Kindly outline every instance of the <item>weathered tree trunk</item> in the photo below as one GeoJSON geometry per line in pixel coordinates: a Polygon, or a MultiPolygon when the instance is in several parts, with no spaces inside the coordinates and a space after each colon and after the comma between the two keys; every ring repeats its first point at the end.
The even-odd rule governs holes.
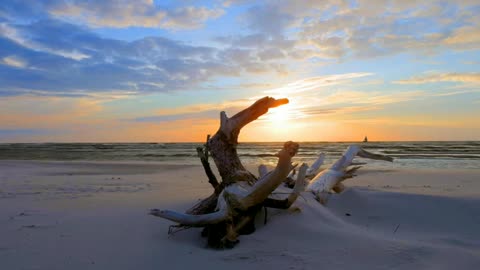
{"type": "Polygon", "coordinates": [[[279,208],[287,208],[294,202],[298,195],[304,188],[304,182],[307,166],[302,166],[297,179],[298,184],[291,195],[285,200],[267,199],[270,194],[282,183],[292,169],[291,158],[297,153],[299,145],[293,142],[286,142],[282,150],[277,154],[279,158],[276,168],[272,171],[263,175],[258,179],[244,167],[239,158],[237,152],[238,136],[242,127],[255,120],[272,108],[288,103],[287,99],[276,99],[269,97],[264,97],[246,109],[229,118],[224,111],[220,113],[220,127],[214,136],[208,139],[204,149],[197,150],[210,183],[214,189],[213,194],[196,205],[184,214],[168,210],[151,209],[150,214],[171,220],[185,226],[198,226],[205,227],[202,235],[207,236],[209,247],[224,248],[232,247],[238,242],[237,238],[238,234],[253,232],[254,228],[253,222],[256,214],[263,205],[279,208]],[[210,153],[217,167],[222,180],[219,184],[208,163],[208,153],[210,153]]]}
{"type": "Polygon", "coordinates": [[[270,97],[264,97],[246,109],[238,113],[229,119],[224,111],[220,112],[220,128],[212,138],[207,142],[207,146],[213,158],[224,183],[226,185],[240,181],[246,181],[252,183],[256,182],[256,177],[245,169],[240,160],[237,153],[238,136],[242,127],[255,120],[262,115],[268,112],[268,109],[288,103],[288,99],[281,99],[277,100],[270,97]]]}

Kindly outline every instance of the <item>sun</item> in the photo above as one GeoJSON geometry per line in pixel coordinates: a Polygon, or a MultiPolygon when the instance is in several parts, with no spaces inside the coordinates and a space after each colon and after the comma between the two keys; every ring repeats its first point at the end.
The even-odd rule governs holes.
{"type": "Polygon", "coordinates": [[[289,110],[286,108],[278,107],[280,108],[274,108],[270,109],[266,118],[267,121],[274,126],[279,126],[283,125],[287,123],[290,117],[289,116],[289,110]]]}
{"type": "Polygon", "coordinates": [[[274,108],[270,109],[265,118],[265,124],[263,127],[265,133],[264,136],[267,136],[269,141],[283,141],[293,134],[290,133],[291,119],[290,111],[288,107],[280,106],[282,107],[274,108]]]}
{"type": "Polygon", "coordinates": [[[281,106],[269,109],[267,113],[263,115],[257,123],[255,130],[256,134],[256,137],[261,138],[265,141],[282,141],[293,140],[302,136],[298,131],[300,126],[304,125],[304,121],[302,121],[301,107],[296,104],[299,104],[290,98],[290,102],[281,106]]]}

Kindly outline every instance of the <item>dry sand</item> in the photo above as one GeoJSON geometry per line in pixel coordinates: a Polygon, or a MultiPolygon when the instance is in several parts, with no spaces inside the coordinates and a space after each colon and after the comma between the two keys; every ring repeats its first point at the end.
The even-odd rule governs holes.
{"type": "Polygon", "coordinates": [[[234,249],[220,251],[207,249],[198,229],[186,230],[171,236],[167,235],[169,221],[147,215],[149,208],[166,208],[183,211],[212,192],[200,166],[169,165],[131,163],[108,163],[0,161],[0,270],[31,269],[218,269],[480,269],[480,170],[402,170],[376,171],[364,169],[359,176],[346,182],[349,187],[343,194],[332,195],[326,207],[320,205],[307,193],[288,211],[268,210],[268,224],[264,225],[260,216],[255,234],[240,237],[240,242],[234,249]]]}

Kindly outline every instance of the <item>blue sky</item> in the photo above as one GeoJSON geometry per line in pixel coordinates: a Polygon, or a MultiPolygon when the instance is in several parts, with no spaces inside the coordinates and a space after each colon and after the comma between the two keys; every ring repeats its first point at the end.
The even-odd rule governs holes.
{"type": "Polygon", "coordinates": [[[334,141],[357,140],[367,134],[374,140],[480,140],[480,52],[480,4],[476,1],[303,1],[112,1],[14,1],[4,0],[0,7],[0,142],[73,141],[203,141],[206,134],[215,132],[218,125],[218,111],[225,110],[231,115],[265,95],[290,98],[290,104],[274,110],[244,130],[240,139],[248,141],[304,140],[315,141],[334,141]]]}

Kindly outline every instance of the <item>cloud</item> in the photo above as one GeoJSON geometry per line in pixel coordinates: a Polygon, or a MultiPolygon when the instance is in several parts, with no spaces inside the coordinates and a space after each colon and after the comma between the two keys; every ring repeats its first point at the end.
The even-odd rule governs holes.
{"type": "Polygon", "coordinates": [[[251,105],[254,101],[247,99],[240,99],[238,100],[227,101],[220,103],[212,103],[198,104],[158,110],[155,115],[139,117],[132,120],[136,122],[154,122],[158,123],[163,122],[170,122],[188,119],[219,119],[220,111],[225,111],[227,115],[231,116],[251,105]]]}
{"type": "Polygon", "coordinates": [[[384,109],[387,105],[421,99],[430,94],[420,91],[403,91],[383,89],[383,81],[379,81],[374,73],[362,72],[357,72],[353,73],[337,74],[312,77],[292,82],[282,87],[264,91],[265,94],[272,95],[278,97],[289,97],[290,103],[282,108],[282,110],[287,110],[290,118],[299,120],[310,118],[315,118],[326,115],[333,116],[358,114],[360,112],[364,112],[384,109]],[[365,90],[365,87],[371,88],[374,87],[379,90],[365,90]]]}
{"type": "MultiPolygon", "coordinates": [[[[428,0],[421,3],[413,1],[388,1],[384,0],[370,1],[312,1],[302,0],[300,1],[268,1],[263,4],[253,4],[241,18],[245,25],[255,34],[249,36],[261,35],[278,38],[288,39],[294,42],[295,46],[289,49],[285,54],[297,58],[331,58],[335,59],[358,58],[369,58],[397,54],[404,52],[427,55],[431,55],[445,49],[453,50],[480,49],[478,12],[480,8],[480,3],[473,1],[450,1],[448,5],[439,0],[428,0]]],[[[265,45],[265,39],[256,41],[259,47],[265,45]]]]}
{"type": "Polygon", "coordinates": [[[183,7],[172,10],[167,11],[167,17],[164,21],[160,26],[169,29],[192,29],[201,27],[206,20],[216,19],[224,14],[224,10],[219,8],[210,9],[203,7],[187,6],[189,7],[183,7]]]}
{"type": "Polygon", "coordinates": [[[1,23],[0,26],[0,35],[9,40],[25,48],[30,49],[34,51],[44,52],[68,58],[75,60],[80,60],[91,57],[90,56],[79,52],[75,50],[69,51],[58,49],[53,48],[26,38],[20,34],[18,29],[11,27],[5,23],[1,23]]]}
{"type": "Polygon", "coordinates": [[[258,53],[258,57],[263,61],[266,61],[274,59],[283,59],[285,56],[284,52],[281,50],[277,48],[272,48],[265,50],[261,51],[258,53]]]}
{"type": "Polygon", "coordinates": [[[416,97],[420,96],[423,92],[414,91],[393,93],[383,93],[379,91],[373,92],[368,92],[348,90],[344,90],[336,93],[325,98],[325,102],[328,104],[339,104],[343,103],[358,104],[362,104],[379,105],[400,102],[411,100],[416,97]]]}
{"type": "Polygon", "coordinates": [[[286,96],[293,95],[299,93],[306,92],[317,91],[323,87],[336,85],[340,84],[344,84],[354,79],[360,78],[373,75],[372,73],[364,73],[360,72],[358,73],[354,73],[338,74],[312,77],[296,81],[285,85],[285,86],[265,91],[265,93],[270,94],[282,95],[286,96]]]}
{"type": "Polygon", "coordinates": [[[467,90],[448,91],[446,92],[437,93],[431,96],[436,96],[440,97],[447,96],[460,95],[465,94],[476,93],[480,93],[480,90],[478,89],[469,89],[467,90]]]}
{"type": "Polygon", "coordinates": [[[480,49],[480,23],[475,25],[464,26],[454,30],[451,35],[444,39],[444,43],[452,47],[455,47],[461,49],[480,49]]]}
{"type": "Polygon", "coordinates": [[[220,111],[225,109],[230,116],[247,107],[256,100],[266,95],[276,97],[289,97],[290,103],[283,106],[278,111],[272,110],[273,112],[261,117],[258,122],[274,122],[279,114],[285,121],[319,117],[325,115],[342,115],[382,109],[385,105],[408,101],[425,97],[425,93],[420,91],[392,92],[351,90],[352,85],[372,85],[372,80],[366,81],[364,80],[375,75],[371,73],[358,72],[351,73],[312,77],[292,82],[283,87],[263,91],[261,95],[245,99],[229,101],[218,104],[200,104],[168,109],[159,110],[156,115],[141,117],[132,120],[136,122],[170,122],[187,119],[217,119],[220,111]]]}
{"type": "Polygon", "coordinates": [[[58,0],[26,2],[11,0],[5,0],[0,9],[0,15],[3,13],[5,17],[40,18],[44,19],[49,18],[54,18],[75,23],[87,24],[91,27],[110,27],[114,28],[135,27],[152,27],[176,30],[183,30],[199,28],[208,20],[218,18],[224,14],[224,10],[219,7],[210,8],[203,6],[164,6],[151,0],[139,0],[135,1],[125,0],[115,0],[93,1],[71,0],[70,1],[58,0]]]}
{"type": "Polygon", "coordinates": [[[256,5],[249,8],[242,18],[246,23],[251,30],[269,35],[270,36],[279,36],[283,35],[283,31],[290,26],[293,22],[295,18],[290,14],[286,12],[282,12],[277,4],[275,2],[262,5],[256,5]]]}
{"type": "Polygon", "coordinates": [[[27,65],[27,63],[22,59],[12,55],[13,56],[7,56],[2,59],[1,58],[1,63],[3,63],[3,64],[17,68],[25,68],[27,65]]]}
{"type": "Polygon", "coordinates": [[[176,30],[193,29],[200,27],[206,20],[218,18],[225,12],[221,9],[209,9],[205,7],[187,6],[188,7],[169,8],[157,6],[153,1],[147,0],[141,1],[99,1],[87,2],[83,1],[61,2],[54,5],[47,11],[54,16],[66,20],[80,21],[94,27],[112,27],[119,28],[136,26],[145,27],[157,27],[176,30]]]}
{"type": "Polygon", "coordinates": [[[231,78],[241,78],[256,83],[272,74],[294,77],[298,74],[305,74],[305,67],[317,68],[323,63],[332,63],[332,59],[345,60],[355,58],[367,58],[408,52],[419,54],[432,55],[444,49],[453,50],[474,49],[480,44],[477,40],[479,21],[476,16],[479,5],[474,2],[452,2],[445,6],[438,1],[417,2],[365,1],[350,2],[337,0],[323,1],[267,1],[263,2],[233,1],[224,7],[219,4],[186,6],[184,2],[172,3],[167,7],[152,1],[38,1],[28,6],[16,1],[0,6],[0,45],[2,49],[0,53],[0,95],[24,94],[86,96],[96,93],[111,93],[127,95],[211,88],[217,88],[231,78]],[[102,26],[123,27],[138,26],[177,29],[187,29],[199,27],[209,20],[221,16],[222,11],[238,15],[239,30],[227,36],[216,37],[211,43],[207,36],[205,45],[183,42],[159,36],[149,36],[128,42],[99,36],[91,27],[102,26]]]}
{"type": "Polygon", "coordinates": [[[423,84],[427,83],[448,82],[473,83],[480,83],[480,73],[439,73],[437,74],[428,74],[407,79],[403,80],[395,81],[395,83],[402,84],[423,84]]]}
{"type": "Polygon", "coordinates": [[[205,110],[205,111],[186,113],[171,114],[161,115],[150,116],[135,118],[134,121],[137,122],[153,122],[157,123],[166,122],[170,122],[187,119],[203,119],[207,118],[211,119],[218,118],[219,112],[216,110],[205,110]]]}
{"type": "MultiPolygon", "coordinates": [[[[54,1],[37,1],[33,4],[23,5],[15,1],[2,6],[3,12],[12,16],[21,16],[25,18],[54,18],[73,23],[82,23],[92,27],[115,27],[122,28],[135,26],[148,27],[158,27],[177,30],[199,28],[209,20],[218,18],[224,14],[238,14],[237,5],[243,5],[237,19],[248,31],[243,30],[226,37],[217,37],[217,41],[236,47],[246,47],[250,49],[250,62],[262,64],[258,60],[288,58],[294,59],[323,58],[344,59],[353,57],[366,58],[409,52],[429,55],[434,54],[443,49],[459,50],[480,48],[479,32],[480,22],[477,17],[480,4],[474,1],[450,1],[447,5],[441,0],[428,0],[421,3],[413,1],[346,1],[338,0],[316,1],[301,0],[297,1],[265,1],[260,3],[252,1],[224,1],[223,5],[186,5],[181,2],[171,2],[168,6],[149,0],[134,1],[120,0],[96,1],[54,1]]],[[[80,51],[67,51],[77,58],[90,56],[80,51]]]]}
{"type": "Polygon", "coordinates": [[[189,45],[182,42],[160,37],[147,37],[130,42],[99,37],[88,29],[56,20],[42,20],[26,24],[2,23],[0,27],[0,57],[4,65],[0,65],[0,95],[23,94],[61,95],[65,94],[81,96],[93,93],[107,92],[138,94],[154,92],[162,92],[201,88],[204,83],[213,83],[218,77],[239,76],[245,73],[286,73],[285,65],[271,61],[261,61],[250,50],[229,48],[221,49],[213,47],[189,45]],[[18,70],[22,63],[28,64],[28,69],[18,70]]]}
{"type": "Polygon", "coordinates": [[[96,98],[60,97],[26,96],[5,97],[0,100],[0,121],[3,127],[13,128],[28,127],[37,129],[49,125],[74,123],[93,116],[103,111],[102,103],[109,100],[104,100],[96,98]]]}
{"type": "Polygon", "coordinates": [[[324,91],[316,95],[296,96],[292,98],[292,102],[296,103],[296,108],[292,109],[302,116],[301,118],[315,118],[326,115],[334,116],[337,115],[353,115],[362,112],[381,110],[387,105],[424,98],[425,93],[419,91],[395,92],[385,93],[381,91],[370,92],[349,90],[341,90],[332,92],[324,91]]]}

